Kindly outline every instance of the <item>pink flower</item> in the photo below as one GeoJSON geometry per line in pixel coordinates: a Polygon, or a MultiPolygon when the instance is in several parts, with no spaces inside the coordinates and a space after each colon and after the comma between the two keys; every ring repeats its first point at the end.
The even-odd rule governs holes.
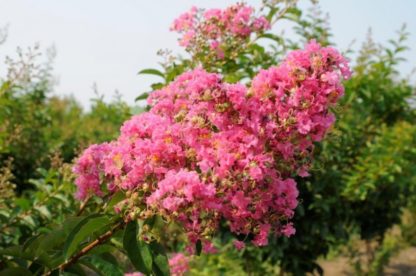
{"type": "Polygon", "coordinates": [[[173,22],[171,29],[177,31],[186,31],[193,28],[195,23],[195,17],[198,12],[198,10],[196,7],[192,7],[190,11],[182,14],[173,22]]]}
{"type": "Polygon", "coordinates": [[[282,234],[287,237],[289,237],[295,234],[296,232],[295,228],[294,228],[292,223],[290,223],[283,226],[282,230],[282,234]]]}
{"type": "Polygon", "coordinates": [[[268,244],[268,235],[270,231],[271,226],[268,224],[264,224],[260,225],[260,230],[253,241],[254,244],[258,246],[264,246],[268,244]]]}
{"type": "Polygon", "coordinates": [[[260,17],[255,19],[254,18],[253,26],[254,30],[258,31],[262,31],[267,30],[271,28],[270,22],[263,16],[260,17]]]}
{"type": "Polygon", "coordinates": [[[234,240],[233,243],[236,249],[240,251],[241,250],[245,248],[245,243],[242,241],[234,240]]]}
{"type": "Polygon", "coordinates": [[[247,207],[250,202],[250,199],[245,197],[243,191],[238,191],[232,198],[231,203],[237,207],[239,209],[243,211],[246,210],[247,207]]]}
{"type": "Polygon", "coordinates": [[[218,9],[209,9],[203,13],[204,18],[207,20],[211,20],[215,19],[216,20],[220,20],[222,16],[222,10],[218,9]]]}
{"type": "Polygon", "coordinates": [[[189,269],[189,258],[187,257],[182,253],[175,253],[169,260],[170,272],[172,276],[181,276],[185,274],[189,269]]]}
{"type": "Polygon", "coordinates": [[[175,19],[170,29],[177,32],[182,35],[179,39],[179,44],[195,55],[207,55],[214,53],[214,58],[221,59],[225,59],[225,49],[231,47],[230,41],[238,40],[239,44],[243,43],[254,33],[260,33],[270,28],[270,24],[264,16],[255,17],[253,8],[242,3],[240,3],[228,7],[224,9],[209,9],[204,11],[194,8],[175,19]],[[209,52],[204,52],[207,48],[209,52]],[[218,47],[220,45],[223,47],[218,47]]]}
{"type": "Polygon", "coordinates": [[[195,31],[191,30],[190,30],[185,33],[184,34],[180,41],[180,46],[187,47],[192,43],[192,41],[196,35],[195,31]]]}
{"type": "Polygon", "coordinates": [[[77,192],[76,197],[80,199],[85,199],[88,195],[94,194],[99,196],[103,195],[101,188],[101,178],[100,174],[104,167],[104,158],[109,152],[111,148],[110,144],[105,143],[98,145],[94,144],[84,151],[81,157],[79,157],[74,167],[73,168],[73,172],[78,176],[75,182],[78,188],[77,192]]]}

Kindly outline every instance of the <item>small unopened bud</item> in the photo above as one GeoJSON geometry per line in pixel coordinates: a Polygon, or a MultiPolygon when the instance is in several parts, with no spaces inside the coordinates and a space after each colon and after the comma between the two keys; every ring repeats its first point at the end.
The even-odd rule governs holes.
{"type": "Polygon", "coordinates": [[[131,199],[135,201],[137,199],[138,199],[139,196],[137,192],[135,192],[131,195],[131,199]]]}
{"type": "Polygon", "coordinates": [[[148,183],[144,183],[142,187],[143,191],[145,191],[145,192],[149,190],[149,184],[148,183]]]}

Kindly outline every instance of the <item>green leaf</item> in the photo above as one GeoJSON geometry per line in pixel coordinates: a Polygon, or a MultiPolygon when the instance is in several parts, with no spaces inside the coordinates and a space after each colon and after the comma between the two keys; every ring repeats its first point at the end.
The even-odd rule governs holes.
{"type": "Polygon", "coordinates": [[[28,268],[28,269],[32,274],[37,275],[41,274],[44,271],[45,267],[41,264],[35,261],[33,262],[32,262],[28,268]]]}
{"type": "Polygon", "coordinates": [[[272,21],[272,20],[274,16],[279,10],[277,7],[271,7],[269,12],[266,17],[269,22],[272,21]]]}
{"type": "Polygon", "coordinates": [[[80,264],[81,264],[86,267],[90,269],[94,272],[97,274],[95,275],[103,276],[107,276],[103,274],[103,272],[91,263],[90,262],[88,258],[84,257],[77,262],[80,264]]]}
{"type": "Polygon", "coordinates": [[[28,199],[24,198],[18,198],[14,200],[14,203],[23,210],[26,211],[30,209],[32,204],[31,203],[28,199]]]}
{"type": "Polygon", "coordinates": [[[7,90],[12,86],[11,81],[4,81],[0,87],[0,95],[7,90]]]}
{"type": "Polygon", "coordinates": [[[200,256],[201,254],[202,248],[202,244],[201,240],[198,240],[196,244],[196,252],[197,256],[200,256]]]}
{"type": "Polygon", "coordinates": [[[115,251],[116,249],[117,248],[113,245],[107,244],[102,244],[98,246],[97,246],[89,252],[91,253],[89,254],[96,255],[111,252],[115,251]]]}
{"type": "Polygon", "coordinates": [[[63,253],[66,259],[70,257],[77,249],[80,243],[86,239],[87,237],[92,235],[96,231],[101,229],[105,226],[109,224],[110,221],[108,217],[99,214],[95,214],[85,218],[78,223],[76,227],[72,230],[68,237],[64,246],[63,253]]]}
{"type": "Polygon", "coordinates": [[[12,268],[7,268],[1,271],[0,272],[0,276],[20,276],[33,275],[30,271],[22,267],[14,267],[12,268]]]}
{"type": "Polygon", "coordinates": [[[46,206],[40,206],[35,208],[41,215],[47,219],[51,219],[52,216],[50,212],[46,206]]]}
{"type": "Polygon", "coordinates": [[[140,71],[139,70],[138,74],[146,74],[159,76],[163,78],[164,78],[164,74],[160,71],[155,69],[144,69],[140,71]]]}
{"type": "Polygon", "coordinates": [[[165,252],[164,248],[159,244],[153,241],[150,245],[151,251],[152,249],[153,261],[153,271],[156,276],[165,276],[170,275],[170,271],[169,266],[168,259],[165,252]]]}
{"type": "Polygon", "coordinates": [[[139,242],[140,248],[139,246],[141,256],[143,260],[143,262],[147,270],[148,268],[149,272],[152,268],[152,264],[153,260],[151,252],[148,244],[143,241],[141,241],[139,242]]]}
{"type": "Polygon", "coordinates": [[[138,101],[147,99],[147,98],[149,95],[149,93],[145,92],[139,95],[139,96],[135,98],[135,101],[138,101]]]}
{"type": "Polygon", "coordinates": [[[151,87],[153,90],[157,90],[163,88],[165,84],[163,83],[162,83],[158,82],[160,83],[155,83],[151,85],[151,87]]]}
{"type": "Polygon", "coordinates": [[[68,268],[67,268],[63,274],[66,275],[70,275],[85,276],[87,275],[83,268],[80,264],[76,263],[74,264],[73,264],[68,268]]]}
{"type": "Polygon", "coordinates": [[[120,267],[107,260],[106,260],[101,256],[96,255],[92,255],[85,258],[83,258],[83,263],[87,262],[89,263],[96,268],[94,271],[100,271],[100,274],[105,275],[123,276],[123,272],[120,267]]]}
{"type": "Polygon", "coordinates": [[[157,255],[154,259],[153,272],[154,272],[156,276],[166,276],[170,275],[170,272],[168,260],[167,256],[163,255],[157,255]]]}
{"type": "Polygon", "coordinates": [[[24,251],[22,246],[13,246],[8,248],[2,249],[0,251],[0,256],[8,256],[22,259],[30,261],[32,261],[36,260],[36,262],[49,267],[51,265],[49,265],[51,260],[50,259],[46,254],[37,255],[36,256],[34,252],[30,252],[24,251]]]}
{"type": "Polygon", "coordinates": [[[32,218],[34,217],[29,216],[25,216],[21,221],[26,225],[30,227],[36,227],[36,223],[34,219],[32,218]]]}
{"type": "Polygon", "coordinates": [[[57,194],[52,197],[64,203],[66,207],[67,206],[71,204],[70,203],[68,199],[68,198],[61,194],[57,194]]]}
{"type": "MultiPolygon", "coordinates": [[[[34,252],[34,254],[38,255],[58,252],[62,253],[63,244],[64,245],[69,233],[61,229],[56,230],[51,232],[47,234],[40,235],[37,239],[31,242],[27,247],[27,252],[34,252]]],[[[48,267],[53,267],[59,264],[59,262],[64,261],[63,254],[54,255],[52,262],[48,267]]]]}
{"type": "Polygon", "coordinates": [[[130,260],[136,269],[141,272],[146,274],[150,274],[152,266],[152,257],[149,249],[147,244],[143,243],[137,243],[137,236],[138,226],[137,221],[130,221],[127,225],[124,232],[123,241],[123,248],[125,249],[130,260]]]}
{"type": "Polygon", "coordinates": [[[267,33],[260,35],[259,38],[265,38],[270,39],[278,43],[278,44],[282,44],[284,42],[282,38],[276,35],[270,33],[267,33]]]}
{"type": "Polygon", "coordinates": [[[125,195],[124,192],[120,191],[119,191],[115,193],[111,196],[111,198],[108,203],[107,209],[109,209],[113,208],[116,204],[120,202],[124,199],[125,199],[125,195]]]}
{"type": "Polygon", "coordinates": [[[10,213],[5,210],[0,210],[0,217],[2,221],[8,221],[10,216],[10,213]]]}

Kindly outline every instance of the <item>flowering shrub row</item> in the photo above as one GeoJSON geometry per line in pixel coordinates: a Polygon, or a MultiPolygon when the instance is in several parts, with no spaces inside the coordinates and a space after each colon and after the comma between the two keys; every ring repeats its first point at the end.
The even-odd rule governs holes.
{"type": "MultiPolygon", "coordinates": [[[[269,233],[290,236],[296,232],[290,220],[298,203],[298,191],[293,176],[307,176],[313,143],[322,139],[325,133],[334,121],[334,116],[329,110],[343,93],[342,80],[348,78],[350,73],[346,60],[334,49],[329,47],[324,48],[312,40],[304,49],[291,52],[280,66],[261,71],[253,80],[250,88],[243,85],[223,83],[220,75],[209,73],[200,68],[184,73],[163,89],[153,92],[148,100],[150,111],[133,117],[122,125],[120,137],[114,142],[89,147],[79,159],[74,169],[77,176],[78,196],[81,200],[90,194],[103,195],[103,182],[112,193],[117,190],[126,191],[126,199],[117,206],[118,210],[130,217],[144,219],[158,215],[182,225],[192,245],[202,239],[206,251],[211,249],[209,241],[223,218],[227,222],[232,232],[242,237],[254,235],[252,242],[258,246],[266,246],[269,233]]],[[[236,241],[236,246],[241,249],[244,243],[236,241]]]]}

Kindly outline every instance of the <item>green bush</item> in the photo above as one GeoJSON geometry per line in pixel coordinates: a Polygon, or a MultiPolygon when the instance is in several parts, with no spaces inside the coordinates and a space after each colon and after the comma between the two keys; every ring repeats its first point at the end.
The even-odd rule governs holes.
{"type": "Polygon", "coordinates": [[[8,73],[6,77],[0,80],[0,167],[4,166],[6,161],[12,159],[12,171],[18,193],[33,186],[27,181],[32,178],[38,177],[37,168],[49,168],[51,156],[59,153],[65,162],[71,162],[79,150],[92,143],[97,143],[109,140],[116,136],[123,121],[130,116],[130,107],[119,99],[108,104],[104,102],[102,98],[92,100],[91,111],[85,112],[82,108],[73,98],[65,97],[58,97],[53,94],[52,57],[43,63],[39,60],[40,50],[36,47],[24,52],[18,49],[18,56],[16,60],[8,59],[8,73]]]}

